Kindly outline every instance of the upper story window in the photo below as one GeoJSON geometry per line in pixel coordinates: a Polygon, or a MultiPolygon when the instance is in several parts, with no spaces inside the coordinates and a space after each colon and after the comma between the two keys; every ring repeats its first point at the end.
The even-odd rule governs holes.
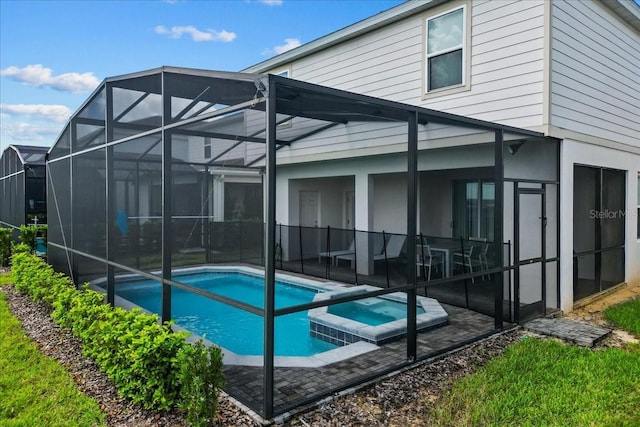
{"type": "Polygon", "coordinates": [[[204,140],[204,158],[209,160],[212,156],[212,142],[210,137],[205,137],[204,140]]]}
{"type": "Polygon", "coordinates": [[[464,6],[427,19],[426,24],[426,91],[429,92],[440,89],[465,85],[465,43],[466,37],[465,10],[464,6]]]}

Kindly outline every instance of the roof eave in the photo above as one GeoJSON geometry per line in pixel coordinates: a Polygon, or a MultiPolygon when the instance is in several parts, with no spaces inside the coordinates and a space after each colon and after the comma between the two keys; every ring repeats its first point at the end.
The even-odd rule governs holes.
{"type": "Polygon", "coordinates": [[[637,31],[640,32],[640,5],[632,0],[601,0],[603,4],[604,4],[621,19],[637,31]]]}

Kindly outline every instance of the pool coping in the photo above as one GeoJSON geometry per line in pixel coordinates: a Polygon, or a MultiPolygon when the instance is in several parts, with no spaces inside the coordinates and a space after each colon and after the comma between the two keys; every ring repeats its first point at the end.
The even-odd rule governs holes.
{"type": "MultiPolygon", "coordinates": [[[[274,356],[274,367],[281,367],[318,368],[349,359],[381,348],[371,343],[361,341],[309,356],[274,356]]],[[[264,366],[264,356],[252,355],[241,355],[233,352],[221,346],[174,323],[171,326],[173,331],[184,331],[190,334],[186,339],[187,342],[195,342],[202,339],[206,346],[215,345],[221,348],[223,355],[223,364],[255,367],[264,366]]],[[[276,280],[295,286],[313,290],[321,290],[329,292],[347,288],[347,286],[336,282],[321,282],[276,272],[276,280]]],[[[232,272],[242,273],[258,277],[264,277],[264,271],[255,268],[244,266],[198,266],[196,267],[188,267],[172,270],[175,272],[184,274],[192,273],[213,272],[217,273],[232,272]]],[[[148,314],[155,314],[132,302],[115,294],[114,300],[115,306],[130,310],[136,308],[148,314]]],[[[105,283],[107,278],[101,278],[89,282],[90,289],[106,294],[106,289],[98,285],[105,283]]],[[[116,276],[121,279],[134,278],[141,278],[139,274],[130,273],[116,276]]],[[[159,275],[162,271],[154,271],[150,273],[159,275]]]]}

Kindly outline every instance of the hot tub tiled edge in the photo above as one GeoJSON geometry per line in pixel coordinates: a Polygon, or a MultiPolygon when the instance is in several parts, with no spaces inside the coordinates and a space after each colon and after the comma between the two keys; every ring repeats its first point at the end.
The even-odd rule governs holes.
{"type": "MultiPolygon", "coordinates": [[[[363,341],[378,345],[400,338],[406,334],[406,319],[400,319],[376,326],[369,325],[350,319],[332,314],[328,312],[328,307],[320,307],[309,310],[310,332],[312,336],[334,344],[343,346],[356,342],[363,341]]],[[[436,299],[418,296],[417,303],[425,312],[417,315],[417,329],[421,331],[448,323],[448,315],[436,299]]],[[[316,295],[313,301],[321,301],[350,295],[363,294],[378,289],[368,285],[360,285],[353,287],[326,292],[316,295]]],[[[407,297],[405,293],[397,292],[378,297],[406,304],[407,297]]]]}

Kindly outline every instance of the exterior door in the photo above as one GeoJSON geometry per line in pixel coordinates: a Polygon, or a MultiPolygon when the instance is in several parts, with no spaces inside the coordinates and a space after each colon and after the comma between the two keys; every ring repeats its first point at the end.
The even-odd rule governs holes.
{"type": "Polygon", "coordinates": [[[300,206],[299,204],[300,225],[306,227],[318,227],[319,213],[318,215],[319,207],[319,195],[317,191],[301,191],[300,194],[300,206]]]}
{"type": "Polygon", "coordinates": [[[515,321],[520,323],[545,314],[545,280],[546,276],[545,265],[546,254],[545,229],[546,224],[545,205],[545,193],[543,189],[531,188],[518,188],[516,184],[515,210],[514,214],[515,238],[514,252],[515,268],[514,274],[515,288],[514,309],[515,321]]]}
{"type": "Polygon", "coordinates": [[[304,259],[317,257],[321,246],[321,231],[317,228],[319,224],[319,210],[320,206],[319,199],[319,193],[316,191],[300,191],[299,207],[300,229],[299,241],[297,243],[300,253],[300,258],[304,259]]]}

